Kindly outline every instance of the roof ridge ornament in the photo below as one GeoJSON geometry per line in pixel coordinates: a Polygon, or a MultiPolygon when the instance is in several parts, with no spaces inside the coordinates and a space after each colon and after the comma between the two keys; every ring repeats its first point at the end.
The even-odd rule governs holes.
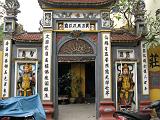
{"type": "Polygon", "coordinates": [[[81,30],[74,30],[70,33],[70,37],[75,38],[77,41],[79,38],[82,34],[81,30]]]}
{"type": "Polygon", "coordinates": [[[20,14],[20,10],[17,10],[20,8],[20,4],[19,4],[18,0],[5,0],[5,4],[4,7],[6,11],[7,15],[11,15],[16,16],[19,12],[20,14]]]}

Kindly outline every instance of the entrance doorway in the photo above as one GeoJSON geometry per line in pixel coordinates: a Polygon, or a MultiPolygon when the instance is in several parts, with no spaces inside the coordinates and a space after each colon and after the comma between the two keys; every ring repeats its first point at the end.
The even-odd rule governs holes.
{"type": "Polygon", "coordinates": [[[71,115],[68,114],[73,114],[72,112],[68,113],[68,111],[71,111],[76,112],[77,110],[77,115],[75,112],[75,114],[77,117],[73,119],[77,119],[77,118],[79,114],[79,118],[82,114],[81,111],[85,111],[84,113],[86,116],[86,120],[92,117],[92,120],[96,119],[96,115],[95,98],[95,62],[91,61],[93,62],[59,62],[58,65],[58,94],[59,114],[59,120],[61,120],[63,115],[64,116],[63,120],[71,120],[70,116],[75,117],[71,115]]]}
{"type": "Polygon", "coordinates": [[[94,103],[95,101],[95,62],[84,62],[80,63],[76,62],[73,63],[59,62],[58,67],[58,90],[59,104],[77,103],[94,103]],[[77,98],[77,101],[69,101],[70,98],[77,98]],[[83,97],[83,101],[78,101],[78,97],[83,97]]]}

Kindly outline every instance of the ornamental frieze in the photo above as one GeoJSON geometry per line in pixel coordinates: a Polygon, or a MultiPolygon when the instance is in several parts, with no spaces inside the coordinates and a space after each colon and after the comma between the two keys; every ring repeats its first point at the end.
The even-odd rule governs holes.
{"type": "Polygon", "coordinates": [[[77,12],[67,11],[68,12],[64,11],[60,12],[56,11],[58,12],[54,13],[53,18],[78,18],[93,19],[100,18],[100,13],[96,12],[97,11],[91,12],[85,12],[87,11],[83,12],[79,12],[81,11],[77,12]]]}
{"type": "Polygon", "coordinates": [[[95,57],[93,56],[59,56],[58,58],[58,62],[86,62],[95,61],[95,57]]]}

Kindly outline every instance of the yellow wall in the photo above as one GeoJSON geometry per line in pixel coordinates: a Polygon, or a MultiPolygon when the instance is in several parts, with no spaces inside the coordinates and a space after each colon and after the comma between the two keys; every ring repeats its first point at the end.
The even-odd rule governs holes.
{"type": "Polygon", "coordinates": [[[0,89],[1,87],[0,92],[0,99],[2,96],[2,90],[1,92],[2,86],[2,65],[3,61],[2,63],[3,59],[3,51],[0,51],[0,89]]]}
{"type": "MultiPolygon", "coordinates": [[[[158,66],[154,66],[154,68],[151,64],[151,63],[152,58],[155,62],[155,59],[149,56],[155,55],[153,56],[157,55],[156,59],[157,63],[155,64],[160,65],[160,51],[159,53],[160,49],[160,46],[156,46],[158,47],[150,48],[148,50],[148,59],[149,69],[150,75],[154,73],[160,73],[160,67],[158,66]]],[[[150,100],[152,101],[159,100],[160,98],[160,87],[156,88],[153,87],[155,86],[150,86],[153,88],[150,88],[150,100]]],[[[150,82],[152,80],[152,82],[155,82],[154,79],[151,79],[150,77],[150,82]]],[[[160,80],[160,78],[155,78],[159,80],[160,80]]],[[[153,83],[155,84],[157,83],[153,83]]]]}
{"type": "Polygon", "coordinates": [[[76,79],[79,78],[77,79],[81,78],[81,91],[84,97],[85,95],[85,64],[83,63],[72,63],[71,66],[71,72],[73,76],[72,82],[71,85],[72,89],[71,92],[71,96],[74,97],[78,97],[78,94],[76,90],[76,79]]]}
{"type": "MultiPolygon", "coordinates": [[[[159,4],[160,6],[160,0],[144,0],[144,1],[146,5],[146,7],[147,13],[151,13],[151,16],[154,17],[155,17],[155,14],[156,10],[160,8],[159,4]]],[[[160,53],[156,51],[160,51],[160,46],[157,46],[159,47],[152,48],[151,47],[148,51],[149,69],[150,72],[160,72],[160,67],[156,67],[152,68],[150,66],[150,60],[149,55],[150,57],[151,53],[155,53],[153,54],[157,53],[159,56],[159,58],[157,58],[157,61],[160,61],[160,53]]],[[[160,99],[160,89],[156,88],[151,88],[150,91],[150,97],[151,101],[158,100],[160,99]]]]}
{"type": "MultiPolygon", "coordinates": [[[[158,47],[152,47],[148,49],[148,58],[149,62],[148,60],[149,64],[149,71],[152,72],[160,72],[160,67],[159,66],[155,66],[153,67],[150,65],[151,61],[150,61],[152,58],[155,63],[155,60],[156,59],[149,57],[153,55],[157,57],[156,58],[157,63],[155,64],[160,65],[160,51],[159,53],[160,49],[160,46],[156,46],[158,47]]],[[[153,65],[154,65],[154,64],[153,63],[153,65]]]]}
{"type": "Polygon", "coordinates": [[[150,92],[150,97],[151,101],[160,100],[160,89],[151,89],[150,92]]]}

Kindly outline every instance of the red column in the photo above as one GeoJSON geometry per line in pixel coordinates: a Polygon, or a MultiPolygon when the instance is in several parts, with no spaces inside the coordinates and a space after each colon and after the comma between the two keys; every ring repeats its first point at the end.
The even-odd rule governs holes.
{"type": "Polygon", "coordinates": [[[142,100],[140,103],[140,110],[139,108],[140,112],[141,112],[145,114],[149,114],[147,113],[151,114],[151,110],[149,109],[143,109],[151,103],[151,101],[149,100],[142,100]]]}
{"type": "Polygon", "coordinates": [[[45,120],[53,120],[54,115],[53,117],[54,111],[54,107],[53,102],[43,102],[43,106],[46,114],[46,118],[48,118],[45,120]]]}
{"type": "Polygon", "coordinates": [[[99,113],[100,111],[100,116],[99,120],[115,120],[117,119],[113,118],[113,114],[115,111],[115,109],[113,101],[109,100],[105,101],[100,102],[99,113]]]}

